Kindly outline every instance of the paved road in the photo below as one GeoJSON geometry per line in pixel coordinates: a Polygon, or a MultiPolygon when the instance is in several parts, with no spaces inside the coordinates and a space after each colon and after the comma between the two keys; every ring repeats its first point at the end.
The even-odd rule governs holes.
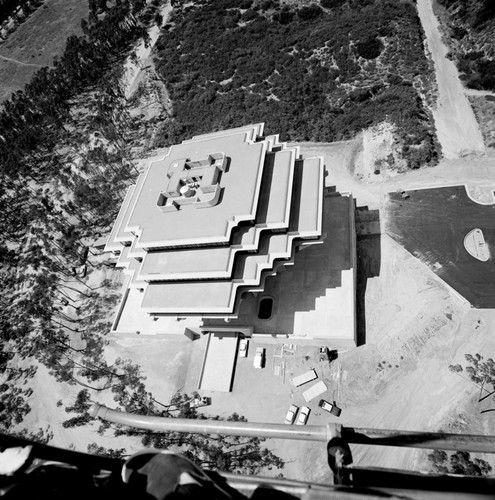
{"type": "Polygon", "coordinates": [[[473,111],[466,96],[456,68],[453,62],[446,58],[447,48],[442,41],[438,26],[438,21],[432,10],[431,0],[418,0],[417,4],[419,16],[426,35],[428,46],[434,62],[439,93],[438,107],[433,113],[439,141],[442,147],[443,153],[446,158],[457,158],[469,152],[484,152],[483,138],[473,111]]]}
{"type": "Polygon", "coordinates": [[[413,255],[429,266],[431,270],[477,308],[495,308],[495,260],[490,259],[486,262],[479,261],[468,254],[464,246],[464,238],[473,228],[479,228],[483,231],[486,242],[493,249],[495,244],[495,205],[481,205],[473,202],[468,196],[463,186],[446,187],[409,191],[410,197],[404,200],[399,193],[390,193],[388,197],[386,228],[387,234],[397,241],[413,255]]]}

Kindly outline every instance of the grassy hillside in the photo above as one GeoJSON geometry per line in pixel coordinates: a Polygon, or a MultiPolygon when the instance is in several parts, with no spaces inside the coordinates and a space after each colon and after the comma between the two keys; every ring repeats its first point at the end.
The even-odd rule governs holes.
{"type": "Polygon", "coordinates": [[[437,160],[436,138],[428,105],[433,99],[434,88],[431,65],[425,54],[422,32],[414,2],[407,0],[327,1],[302,6],[282,4],[274,0],[241,0],[201,0],[194,4],[175,1],[172,22],[167,25],[157,45],[156,66],[170,93],[174,109],[173,119],[166,123],[159,137],[159,145],[170,144],[196,133],[231,127],[251,122],[265,121],[267,133],[281,133],[284,139],[299,141],[332,141],[350,138],[363,129],[387,120],[398,126],[403,154],[412,169],[437,160]]]}
{"type": "Polygon", "coordinates": [[[461,0],[437,0],[442,8],[441,14],[447,26],[447,34],[452,56],[455,60],[462,77],[468,87],[480,90],[495,90],[495,2],[491,0],[470,0],[469,2],[461,0]]]}
{"type": "Polygon", "coordinates": [[[45,2],[11,33],[7,37],[0,45],[0,102],[5,100],[14,92],[23,88],[31,79],[41,66],[51,66],[55,57],[61,56],[64,50],[67,38],[72,35],[82,35],[81,20],[87,17],[89,11],[87,0],[45,0],[45,2]],[[2,59],[5,57],[13,60],[2,59]]]}

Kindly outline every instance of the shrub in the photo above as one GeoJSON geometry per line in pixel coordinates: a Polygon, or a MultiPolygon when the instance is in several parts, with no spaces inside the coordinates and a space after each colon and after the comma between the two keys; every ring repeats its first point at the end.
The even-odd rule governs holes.
{"type": "Polygon", "coordinates": [[[251,21],[259,17],[259,14],[255,11],[251,9],[247,9],[241,16],[241,20],[244,21],[251,21]]]}
{"type": "Polygon", "coordinates": [[[318,5],[313,3],[308,6],[303,7],[297,11],[297,14],[302,20],[307,21],[313,20],[321,15],[323,11],[322,10],[318,5]]]}
{"type": "Polygon", "coordinates": [[[370,37],[370,38],[358,43],[356,47],[357,48],[357,52],[359,56],[369,60],[376,59],[380,55],[383,48],[382,42],[378,38],[374,37],[370,37]]]}
{"type": "Polygon", "coordinates": [[[330,9],[336,8],[339,7],[344,4],[346,0],[320,0],[320,5],[325,8],[330,9]]]}

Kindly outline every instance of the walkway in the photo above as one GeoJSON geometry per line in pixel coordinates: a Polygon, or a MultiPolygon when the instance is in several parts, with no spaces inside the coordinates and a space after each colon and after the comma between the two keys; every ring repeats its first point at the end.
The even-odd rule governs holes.
{"type": "MultiPolygon", "coordinates": [[[[7,61],[12,62],[16,64],[24,66],[41,68],[46,66],[33,63],[28,63],[7,57],[0,54],[0,59],[7,61]]],[[[48,67],[53,69],[53,67],[52,66],[48,66],[48,67]]]]}

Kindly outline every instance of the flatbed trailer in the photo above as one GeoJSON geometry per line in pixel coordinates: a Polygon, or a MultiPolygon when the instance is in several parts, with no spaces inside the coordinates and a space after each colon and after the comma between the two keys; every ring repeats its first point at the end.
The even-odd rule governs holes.
{"type": "Polygon", "coordinates": [[[318,376],[315,370],[313,369],[312,369],[302,374],[297,376],[292,379],[292,382],[295,387],[298,387],[309,382],[318,378],[318,376]]]}
{"type": "Polygon", "coordinates": [[[328,389],[324,382],[320,380],[320,381],[315,384],[305,391],[302,394],[306,402],[308,402],[326,392],[328,389]]]}

